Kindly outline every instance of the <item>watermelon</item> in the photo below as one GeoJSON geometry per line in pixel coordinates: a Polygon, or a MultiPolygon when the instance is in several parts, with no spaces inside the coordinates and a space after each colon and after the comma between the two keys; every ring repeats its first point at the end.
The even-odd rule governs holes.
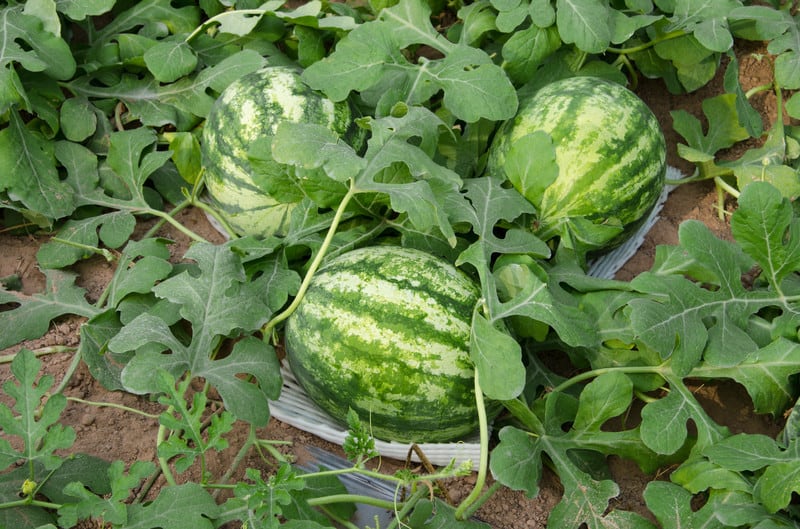
{"type": "Polygon", "coordinates": [[[348,408],[352,408],[379,439],[404,442],[445,442],[460,439],[476,430],[478,423],[474,390],[474,369],[469,357],[471,318],[480,294],[476,284],[448,262],[421,251],[388,245],[366,247],[348,252],[329,261],[315,274],[305,295],[285,325],[285,349],[290,368],[310,398],[336,421],[344,424],[348,408]]]}
{"type": "Polygon", "coordinates": [[[499,128],[489,149],[487,173],[510,181],[537,209],[535,225],[537,231],[545,240],[557,236],[581,241],[586,251],[606,250],[622,243],[641,225],[657,202],[664,188],[666,168],[666,142],[660,125],[653,113],[639,97],[622,85],[596,77],[572,77],[550,83],[521,101],[518,113],[499,128]],[[527,138],[538,132],[549,134],[558,168],[555,176],[545,170],[520,171],[519,167],[537,160],[525,160],[525,156],[536,156],[528,152],[519,153],[527,138]]]}
{"type": "MultiPolygon", "coordinates": [[[[363,142],[363,136],[354,133],[353,110],[347,101],[335,103],[304,84],[297,69],[286,66],[269,66],[235,80],[222,92],[209,113],[203,131],[201,145],[204,166],[205,184],[212,203],[238,234],[261,237],[286,234],[290,213],[302,196],[287,200],[273,196],[275,187],[289,187],[283,183],[303,176],[295,173],[293,168],[276,162],[259,164],[259,171],[252,168],[248,154],[253,146],[270,141],[282,121],[325,125],[347,141],[363,142]]],[[[270,149],[266,148],[260,151],[261,156],[270,149]]]]}

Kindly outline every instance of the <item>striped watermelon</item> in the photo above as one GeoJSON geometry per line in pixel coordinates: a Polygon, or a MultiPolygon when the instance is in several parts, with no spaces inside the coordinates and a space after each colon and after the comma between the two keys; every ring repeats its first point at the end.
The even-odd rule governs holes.
{"type": "Polygon", "coordinates": [[[649,108],[631,91],[619,84],[593,77],[572,77],[548,84],[520,103],[518,114],[499,128],[490,148],[487,169],[488,174],[507,179],[537,208],[538,233],[544,238],[566,234],[576,219],[583,218],[593,223],[620,227],[609,240],[590,250],[613,247],[623,242],[643,221],[656,203],[663,190],[666,170],[666,142],[658,121],[649,108]],[[514,144],[535,131],[545,131],[552,139],[558,171],[555,181],[546,187],[536,182],[542,173],[526,174],[523,178],[506,172],[506,157],[514,144]]]}
{"type": "Polygon", "coordinates": [[[348,140],[354,127],[352,110],[347,102],[334,103],[303,83],[297,70],[284,66],[271,66],[244,76],[228,86],[213,105],[204,127],[201,145],[205,172],[205,183],[212,202],[236,231],[241,235],[265,236],[285,234],[290,212],[296,203],[282,203],[268,194],[270,182],[277,178],[285,178],[292,168],[275,163],[270,173],[253,171],[248,160],[248,151],[256,141],[272,138],[282,120],[325,125],[348,140]]]}
{"type": "Polygon", "coordinates": [[[296,311],[287,321],[285,328],[285,346],[290,367],[310,398],[335,419],[343,423],[350,406],[371,426],[374,437],[386,440],[408,442],[440,442],[456,440],[474,431],[478,426],[474,390],[473,368],[468,353],[472,312],[479,298],[479,290],[471,280],[447,262],[423,252],[394,246],[374,246],[348,252],[330,261],[318,271],[296,311]]]}

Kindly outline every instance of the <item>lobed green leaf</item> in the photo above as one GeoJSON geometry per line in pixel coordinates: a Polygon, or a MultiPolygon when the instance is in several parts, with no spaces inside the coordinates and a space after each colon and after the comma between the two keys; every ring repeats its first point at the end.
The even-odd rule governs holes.
{"type": "Polygon", "coordinates": [[[45,270],[46,283],[45,292],[29,296],[19,292],[0,289],[0,303],[18,304],[17,308],[2,312],[3,316],[0,320],[0,348],[5,348],[25,340],[38,338],[46,333],[52,320],[60,316],[72,314],[89,317],[99,314],[99,310],[87,301],[84,289],[75,285],[76,274],[57,270],[45,270]]]}
{"type": "Polygon", "coordinates": [[[278,362],[271,345],[252,336],[236,342],[230,354],[223,358],[214,358],[223,338],[233,338],[258,329],[269,319],[271,312],[257,283],[248,282],[240,257],[227,245],[219,246],[203,243],[191,247],[184,257],[197,261],[199,275],[194,276],[187,271],[164,280],[152,290],[155,294],[177,306],[180,316],[190,323],[193,333],[187,345],[178,339],[162,318],[146,312],[134,318],[108,344],[114,353],[137,352],[122,371],[122,382],[128,390],[138,393],[160,392],[157,374],[161,368],[177,378],[188,372],[195,377],[203,377],[219,391],[227,409],[237,417],[257,425],[265,425],[269,418],[268,400],[277,398],[280,387],[278,362]],[[254,376],[256,384],[236,376],[245,373],[254,376]],[[172,351],[168,356],[161,353],[165,350],[172,351]]]}
{"type": "Polygon", "coordinates": [[[352,91],[361,92],[378,105],[385,115],[395,103],[402,102],[413,105],[426,103],[440,90],[444,92],[444,104],[456,117],[472,123],[480,118],[499,120],[510,118],[517,109],[517,98],[513,87],[505,75],[481,49],[449,41],[436,31],[430,20],[431,8],[421,0],[410,0],[382,10],[376,20],[359,25],[340,40],[334,52],[308,67],[303,74],[304,80],[313,88],[320,90],[335,101],[345,100],[352,91]],[[401,50],[419,44],[428,46],[441,53],[443,58],[423,59],[413,64],[401,54],[401,50]]]}
{"type": "Polygon", "coordinates": [[[22,445],[20,449],[14,449],[6,439],[0,439],[0,468],[5,468],[19,459],[30,465],[30,480],[44,479],[44,475],[39,478],[33,475],[33,462],[41,463],[47,472],[56,469],[64,462],[57,452],[71,447],[75,440],[75,433],[72,428],[63,426],[58,422],[67,403],[66,397],[61,394],[47,395],[54,382],[52,375],[38,376],[42,364],[30,350],[24,349],[16,354],[11,364],[11,371],[14,378],[3,383],[3,392],[13,399],[15,415],[4,405],[0,405],[0,425],[6,435],[18,438],[22,445]]]}

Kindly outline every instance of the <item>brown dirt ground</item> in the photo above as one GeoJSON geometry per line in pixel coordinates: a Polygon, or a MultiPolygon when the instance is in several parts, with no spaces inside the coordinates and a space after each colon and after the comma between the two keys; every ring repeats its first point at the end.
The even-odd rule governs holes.
{"type": "MultiPolygon", "coordinates": [[[[111,460],[155,460],[157,421],[117,409],[70,402],[61,421],[75,429],[77,436],[73,451],[88,453],[111,460]]],[[[681,186],[672,193],[657,223],[638,252],[617,275],[621,279],[629,279],[651,266],[657,244],[677,244],[677,228],[684,219],[700,219],[721,237],[729,237],[729,224],[718,216],[713,185],[700,183],[681,186]]],[[[545,527],[548,514],[560,498],[561,490],[556,477],[546,473],[538,497],[530,499],[517,492],[502,489],[476,514],[497,529],[536,529],[545,527]]],[[[777,434],[781,426],[778,421],[752,414],[750,401],[743,389],[733,384],[698,385],[697,390],[714,418],[735,432],[777,434]]],[[[643,80],[637,92],[651,106],[663,125],[669,145],[669,162],[687,173],[693,169],[676,155],[679,138],[672,129],[669,111],[682,108],[702,119],[700,104],[704,98],[719,93],[720,79],[715,79],[710,85],[693,94],[677,96],[667,93],[660,82],[643,80]]],[[[44,290],[44,277],[36,266],[35,253],[47,237],[38,235],[20,236],[0,234],[0,277],[16,274],[22,277],[24,293],[32,294],[44,290]]],[[[109,392],[97,383],[82,364],[68,383],[66,395],[91,401],[119,404],[158,414],[161,406],[144,398],[120,392],[109,392]]],[[[656,476],[645,475],[629,462],[611,457],[611,469],[622,489],[614,506],[646,514],[641,494],[646,484],[653,479],[663,478],[668,469],[656,476]]],[[[8,356],[23,347],[35,350],[57,346],[76,347],[82,319],[75,317],[66,317],[54,322],[45,336],[0,352],[8,356]]],[[[745,89],[762,84],[771,77],[771,60],[760,43],[742,45],[739,49],[740,75],[745,89]]],[[[91,301],[96,300],[112,275],[112,266],[101,259],[90,259],[74,267],[80,275],[79,285],[85,288],[91,301]]],[[[313,444],[341,453],[338,447],[273,419],[259,434],[261,438],[289,441],[297,446],[313,444]]],[[[238,427],[229,437],[231,448],[210,460],[208,470],[215,475],[223,474],[247,432],[238,427]]],[[[43,354],[44,370],[60,381],[72,361],[72,353],[43,354]]],[[[186,211],[179,218],[191,228],[214,242],[221,238],[198,211],[186,211]]],[[[775,117],[775,97],[769,92],[754,98],[768,125],[775,117]]],[[[189,240],[170,229],[161,234],[174,240],[173,254],[180,257],[187,249],[189,240]]],[[[462,479],[450,485],[450,491],[456,500],[468,494],[475,476],[462,479]]],[[[0,384],[12,377],[5,363],[0,368],[0,384]]],[[[383,461],[383,469],[390,470],[402,466],[403,462],[383,461]]],[[[260,459],[253,457],[245,462],[246,466],[265,467],[260,459]]]]}

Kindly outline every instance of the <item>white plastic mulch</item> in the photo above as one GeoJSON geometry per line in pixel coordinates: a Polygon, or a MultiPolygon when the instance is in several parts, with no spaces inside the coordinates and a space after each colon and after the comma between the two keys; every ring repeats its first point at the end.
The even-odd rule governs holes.
{"type": "MultiPolygon", "coordinates": [[[[346,430],[322,411],[308,398],[288,367],[282,366],[283,386],[280,399],[270,402],[271,415],[281,421],[333,443],[341,445],[347,434],[346,430]]],[[[663,193],[647,220],[640,228],[626,243],[591,263],[588,274],[600,278],[613,278],[615,274],[636,252],[643,242],[646,235],[659,218],[660,212],[672,188],[667,187],[663,193]]],[[[477,437],[460,442],[448,443],[423,443],[418,445],[429,461],[433,464],[439,466],[450,464],[454,459],[456,466],[469,461],[476,467],[480,457],[480,446],[477,437]]],[[[376,449],[383,457],[404,460],[408,457],[411,448],[410,444],[376,440],[376,449]]],[[[683,175],[676,169],[669,166],[666,179],[678,179],[683,175]]],[[[411,452],[411,460],[419,461],[415,453],[411,452]]]]}

